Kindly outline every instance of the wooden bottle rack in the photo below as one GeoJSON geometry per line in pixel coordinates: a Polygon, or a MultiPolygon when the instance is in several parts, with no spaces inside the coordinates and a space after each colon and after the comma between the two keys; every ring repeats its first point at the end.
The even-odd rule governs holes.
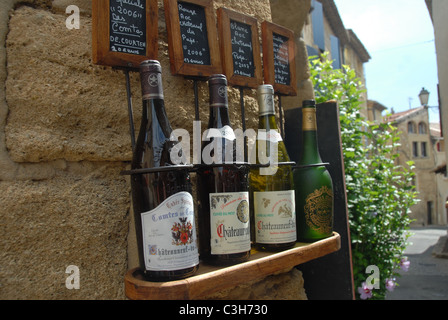
{"type": "Polygon", "coordinates": [[[331,237],[312,243],[297,243],[294,248],[284,251],[276,253],[256,251],[252,249],[250,260],[247,262],[223,268],[209,265],[201,262],[197,275],[186,279],[176,281],[164,282],[148,282],[143,279],[141,270],[137,268],[128,271],[125,277],[125,288],[126,296],[132,300],[171,300],[202,299],[214,293],[246,283],[254,281],[261,280],[270,275],[288,271],[295,266],[324,256],[339,250],[341,246],[340,235],[335,231],[331,237]]]}

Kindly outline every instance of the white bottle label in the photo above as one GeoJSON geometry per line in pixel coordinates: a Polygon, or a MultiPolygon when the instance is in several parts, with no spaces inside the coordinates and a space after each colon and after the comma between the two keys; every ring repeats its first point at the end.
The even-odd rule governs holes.
{"type": "Polygon", "coordinates": [[[278,129],[274,130],[274,129],[267,131],[264,129],[259,129],[258,131],[258,135],[257,139],[274,143],[277,143],[283,141],[283,140],[280,133],[279,133],[278,129]]]}
{"type": "Polygon", "coordinates": [[[210,128],[205,131],[204,134],[206,134],[206,137],[208,140],[212,138],[224,138],[230,141],[232,141],[236,139],[235,133],[231,127],[227,125],[226,125],[219,129],[215,128],[210,128]]]}
{"type": "Polygon", "coordinates": [[[286,191],[260,192],[254,192],[255,233],[256,242],[268,244],[276,244],[292,242],[296,241],[296,222],[295,201],[294,190],[290,190],[286,191]]]}
{"type": "Polygon", "coordinates": [[[143,247],[146,270],[153,271],[172,271],[195,267],[199,262],[199,258],[196,240],[196,231],[195,227],[193,198],[191,194],[187,192],[180,192],[168,198],[155,209],[141,215],[142,220],[143,238],[143,247]]]}
{"type": "Polygon", "coordinates": [[[249,212],[249,196],[248,192],[237,192],[233,193],[216,193],[210,194],[211,248],[211,254],[217,255],[220,254],[231,254],[244,252],[250,250],[250,235],[249,212]]]}

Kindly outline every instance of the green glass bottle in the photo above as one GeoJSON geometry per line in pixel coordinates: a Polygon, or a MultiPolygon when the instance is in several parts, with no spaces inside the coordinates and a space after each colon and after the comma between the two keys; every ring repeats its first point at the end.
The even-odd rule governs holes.
{"type": "Polygon", "coordinates": [[[270,85],[263,85],[258,87],[259,121],[257,143],[254,149],[257,163],[266,164],[269,158],[270,165],[267,169],[255,166],[251,168],[249,177],[251,197],[251,215],[253,240],[257,248],[262,250],[277,251],[287,249],[295,245],[297,236],[296,232],[294,192],[292,176],[292,169],[290,165],[277,165],[273,163],[281,163],[290,162],[286,148],[278,129],[276,122],[274,104],[274,88],[270,85]]]}
{"type": "Polygon", "coordinates": [[[293,177],[295,189],[296,217],[297,225],[297,240],[304,242],[312,242],[326,238],[332,235],[333,231],[333,186],[331,177],[327,169],[323,164],[318,149],[316,113],[316,106],[314,100],[305,100],[303,103],[302,113],[303,117],[302,132],[302,150],[297,169],[294,170],[293,177]]]}
{"type": "Polygon", "coordinates": [[[202,165],[197,169],[198,219],[200,250],[200,256],[202,260],[210,264],[224,266],[244,262],[249,259],[251,247],[250,236],[248,174],[248,166],[237,162],[236,137],[231,125],[228,110],[227,79],[223,74],[211,75],[208,80],[210,95],[210,114],[207,134],[202,146],[202,165]]]}

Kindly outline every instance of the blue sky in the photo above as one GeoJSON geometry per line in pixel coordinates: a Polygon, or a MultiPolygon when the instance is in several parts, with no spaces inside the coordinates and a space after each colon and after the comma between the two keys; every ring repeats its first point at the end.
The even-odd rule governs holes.
{"type": "MultiPolygon", "coordinates": [[[[424,0],[335,0],[340,15],[346,29],[352,29],[365,46],[372,58],[365,66],[368,98],[379,102],[386,106],[389,110],[394,109],[396,113],[421,106],[418,95],[423,86],[431,93],[429,102],[429,106],[438,106],[437,85],[438,81],[436,53],[434,38],[434,29],[424,0]]],[[[431,122],[439,122],[437,108],[431,108],[429,112],[431,122]]]]}

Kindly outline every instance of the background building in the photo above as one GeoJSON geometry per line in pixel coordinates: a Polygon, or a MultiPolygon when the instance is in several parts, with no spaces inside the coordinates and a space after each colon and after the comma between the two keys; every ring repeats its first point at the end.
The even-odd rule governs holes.
{"type": "Polygon", "coordinates": [[[436,175],[435,171],[441,164],[445,162],[445,158],[443,141],[440,136],[440,129],[437,131],[437,125],[429,123],[428,107],[423,106],[421,107],[412,109],[391,115],[386,119],[393,123],[401,134],[401,145],[398,151],[399,152],[398,165],[406,166],[406,162],[413,161],[415,175],[413,183],[418,193],[419,202],[411,208],[411,212],[410,217],[415,220],[414,225],[445,225],[447,222],[447,217],[445,205],[448,189],[448,183],[446,179],[436,175]]]}
{"type": "MultiPolygon", "coordinates": [[[[434,94],[438,94],[439,98],[440,119],[442,128],[442,137],[448,137],[448,54],[447,56],[448,48],[448,21],[446,18],[448,14],[448,2],[443,0],[425,0],[434,26],[435,42],[437,56],[438,74],[439,80],[438,93],[431,93],[434,94]]],[[[448,150],[444,151],[448,153],[448,150]]]]}
{"type": "MultiPolygon", "coordinates": [[[[329,52],[329,59],[333,60],[333,68],[337,69],[342,68],[342,65],[347,65],[356,72],[356,76],[361,80],[362,84],[366,87],[366,79],[364,69],[364,64],[368,62],[371,58],[368,52],[362,43],[351,29],[345,29],[334,0],[311,0],[311,11],[303,29],[302,36],[306,45],[308,56],[314,56],[319,55],[324,52],[329,52]]],[[[374,115],[368,112],[367,100],[367,91],[362,94],[363,103],[361,106],[361,112],[363,116],[370,120],[374,115]]]]}

